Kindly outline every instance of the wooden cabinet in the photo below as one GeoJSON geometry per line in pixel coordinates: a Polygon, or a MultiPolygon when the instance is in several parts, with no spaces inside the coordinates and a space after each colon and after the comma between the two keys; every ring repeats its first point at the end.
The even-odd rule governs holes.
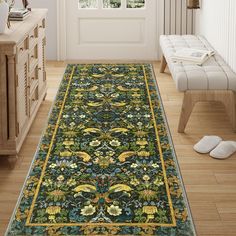
{"type": "Polygon", "coordinates": [[[4,33],[0,35],[0,155],[17,157],[21,147],[33,121],[41,103],[45,97],[47,88],[46,81],[45,56],[45,51],[46,39],[45,35],[46,19],[47,9],[33,9],[29,17],[24,22],[13,22],[11,28],[4,33]]]}

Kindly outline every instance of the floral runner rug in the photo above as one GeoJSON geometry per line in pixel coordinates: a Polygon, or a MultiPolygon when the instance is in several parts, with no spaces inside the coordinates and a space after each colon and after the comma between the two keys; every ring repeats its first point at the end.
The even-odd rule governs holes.
{"type": "Polygon", "coordinates": [[[43,136],[7,231],[6,235],[128,235],[193,236],[195,232],[179,170],[159,93],[151,64],[84,64],[74,65],[68,65],[51,112],[46,130],[43,136]]]}

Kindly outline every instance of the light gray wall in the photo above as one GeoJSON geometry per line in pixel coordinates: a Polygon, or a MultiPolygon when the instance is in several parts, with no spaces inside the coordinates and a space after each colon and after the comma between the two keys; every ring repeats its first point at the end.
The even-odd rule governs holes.
{"type": "Polygon", "coordinates": [[[196,33],[199,34],[204,35],[213,46],[233,69],[236,73],[236,13],[235,15],[236,9],[236,0],[206,0],[202,2],[201,9],[197,11],[196,29],[196,33]]]}
{"type": "MultiPolygon", "coordinates": [[[[29,7],[36,8],[46,8],[48,9],[47,22],[46,37],[47,35],[47,46],[46,51],[47,59],[50,60],[56,60],[57,58],[57,0],[29,0],[29,4],[30,3],[29,7]]],[[[16,2],[15,6],[17,7],[22,6],[21,4],[21,0],[16,0],[16,2]]]]}

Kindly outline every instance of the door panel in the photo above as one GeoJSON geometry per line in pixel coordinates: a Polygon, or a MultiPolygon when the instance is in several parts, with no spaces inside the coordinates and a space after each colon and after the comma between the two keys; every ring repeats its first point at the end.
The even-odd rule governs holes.
{"type": "Polygon", "coordinates": [[[85,18],[80,20],[79,25],[79,43],[80,45],[92,43],[101,44],[114,44],[135,43],[139,44],[144,42],[143,33],[145,21],[141,18],[131,19],[126,18],[118,19],[115,18],[111,19],[100,19],[102,18],[86,19],[85,18]],[[124,30],[128,33],[123,34],[124,30]],[[106,37],[103,36],[106,35],[106,37]]]}
{"type": "Polygon", "coordinates": [[[67,18],[67,59],[78,60],[91,60],[102,59],[107,60],[116,59],[154,60],[157,56],[156,10],[156,0],[128,0],[71,0],[66,3],[67,18]]]}

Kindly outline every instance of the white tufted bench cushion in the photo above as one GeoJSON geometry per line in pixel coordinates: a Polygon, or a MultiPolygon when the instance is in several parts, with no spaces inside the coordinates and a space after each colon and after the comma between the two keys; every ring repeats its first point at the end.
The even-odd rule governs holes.
{"type": "Polygon", "coordinates": [[[188,47],[196,49],[211,50],[215,51],[205,38],[201,36],[189,35],[161,35],[160,38],[160,43],[162,50],[170,71],[175,82],[176,87],[179,91],[194,90],[231,90],[236,91],[236,75],[217,52],[215,55],[208,60],[201,66],[193,64],[177,62],[173,62],[170,57],[179,49],[188,47]]]}

